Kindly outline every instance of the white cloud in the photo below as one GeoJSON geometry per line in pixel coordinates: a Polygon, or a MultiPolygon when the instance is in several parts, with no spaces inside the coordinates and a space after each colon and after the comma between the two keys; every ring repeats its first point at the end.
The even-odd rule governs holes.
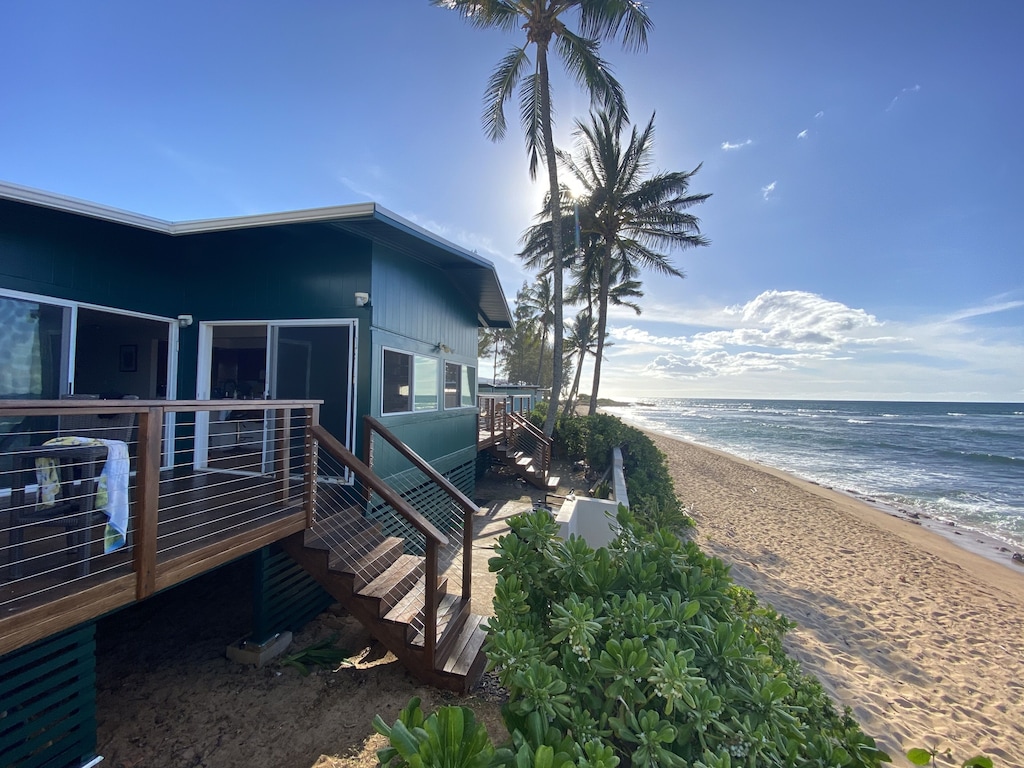
{"type": "Polygon", "coordinates": [[[808,134],[808,130],[804,129],[797,134],[797,138],[801,139],[806,138],[808,134]]]}
{"type": "Polygon", "coordinates": [[[819,111],[814,115],[815,119],[819,119],[823,117],[825,113],[823,112],[825,111],[819,111]]]}
{"type": "Polygon", "coordinates": [[[659,327],[708,328],[684,333],[654,333],[637,325],[613,326],[608,331],[616,343],[611,349],[606,377],[610,393],[669,397],[684,390],[688,396],[807,397],[976,400],[1013,399],[1016,392],[1005,385],[1024,380],[1024,353],[1017,332],[965,322],[976,317],[1024,309],[1024,302],[1003,295],[981,306],[964,309],[939,318],[883,322],[870,312],[808,292],[770,290],[742,304],[658,316],[659,327]]]}
{"type": "Polygon", "coordinates": [[[922,87],[918,84],[913,85],[915,86],[904,88],[895,96],[893,98],[887,107],[885,111],[891,111],[896,105],[900,98],[912,93],[916,93],[920,91],[922,87]]]}
{"type": "Polygon", "coordinates": [[[739,149],[752,144],[753,143],[751,139],[745,139],[747,140],[737,143],[731,143],[726,141],[721,144],[721,149],[727,151],[739,149]]]}
{"type": "Polygon", "coordinates": [[[761,192],[764,200],[768,200],[770,195],[774,192],[777,182],[773,180],[771,183],[761,188],[761,192]]]}

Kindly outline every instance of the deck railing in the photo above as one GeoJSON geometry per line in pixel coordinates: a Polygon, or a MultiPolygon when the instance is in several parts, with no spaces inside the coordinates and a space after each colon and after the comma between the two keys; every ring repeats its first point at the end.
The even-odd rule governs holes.
{"type": "Polygon", "coordinates": [[[316,426],[311,430],[317,444],[317,466],[321,472],[346,468],[355,476],[355,484],[318,485],[314,500],[312,529],[355,570],[357,588],[371,582],[392,564],[395,555],[388,542],[381,543],[379,533],[404,541],[404,555],[423,557],[421,571],[410,570],[410,589],[401,603],[383,606],[382,611],[403,613],[422,635],[425,657],[432,665],[438,638],[438,609],[442,574],[440,551],[450,545],[448,536],[416,509],[390,484],[385,482],[367,465],[321,427],[316,426]]]}
{"type": "Polygon", "coordinates": [[[533,459],[533,466],[546,472],[551,466],[552,439],[548,437],[526,417],[517,413],[508,413],[507,418],[509,425],[507,432],[507,439],[513,451],[521,453],[533,459]]]}
{"type": "Polygon", "coordinates": [[[0,654],[147,596],[306,527],[313,487],[307,435],[316,418],[317,401],[160,401],[78,399],[54,401],[0,401],[0,654]],[[51,507],[44,496],[56,486],[37,474],[51,470],[61,486],[51,507]],[[53,444],[55,438],[85,438],[70,445],[53,444]],[[121,539],[108,523],[123,518],[121,539]],[[109,445],[94,440],[116,441],[109,445]]]}
{"type": "Polygon", "coordinates": [[[502,437],[507,426],[506,420],[507,404],[505,397],[485,396],[480,395],[478,399],[478,443],[486,445],[493,444],[502,437]]]}

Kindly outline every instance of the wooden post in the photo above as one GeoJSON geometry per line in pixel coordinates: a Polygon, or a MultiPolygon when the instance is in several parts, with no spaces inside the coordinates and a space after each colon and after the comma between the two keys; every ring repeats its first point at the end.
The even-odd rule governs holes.
{"type": "Polygon", "coordinates": [[[290,496],[290,476],[291,409],[285,408],[274,411],[274,427],[277,435],[273,441],[274,448],[273,455],[273,470],[278,483],[278,498],[282,505],[287,504],[290,496]]]}
{"type": "Polygon", "coordinates": [[[304,477],[304,500],[306,512],[306,528],[312,528],[316,501],[317,475],[317,443],[313,436],[313,427],[319,423],[319,406],[314,406],[306,409],[305,416],[307,423],[305,428],[304,477]]]}
{"type": "Polygon", "coordinates": [[[424,643],[425,661],[430,669],[434,668],[437,639],[437,606],[438,560],[439,547],[437,541],[428,536],[426,540],[425,602],[424,617],[424,643]]]}
{"type": "Polygon", "coordinates": [[[139,414],[138,439],[138,458],[135,494],[135,539],[133,551],[136,580],[136,599],[141,600],[153,594],[156,586],[158,514],[159,498],[159,477],[161,461],[161,441],[164,419],[164,408],[151,407],[139,414]]]}
{"type": "Polygon", "coordinates": [[[463,565],[462,588],[462,597],[467,600],[472,598],[472,555],[474,535],[473,524],[473,511],[470,509],[463,509],[463,516],[464,534],[463,537],[463,565]]]}
{"type": "MultiPolygon", "coordinates": [[[[364,417],[363,426],[363,454],[362,458],[365,465],[373,471],[373,427],[369,420],[364,417]]],[[[364,503],[367,507],[370,501],[371,491],[369,487],[363,484],[363,495],[364,503]]]]}

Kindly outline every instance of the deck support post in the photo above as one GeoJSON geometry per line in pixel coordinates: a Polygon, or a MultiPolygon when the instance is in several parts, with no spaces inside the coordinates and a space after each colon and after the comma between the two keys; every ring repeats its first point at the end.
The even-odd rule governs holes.
{"type": "Polygon", "coordinates": [[[135,539],[133,552],[136,577],[136,599],[141,600],[153,594],[156,588],[157,544],[160,469],[161,461],[161,436],[164,420],[164,409],[157,407],[151,407],[139,413],[138,440],[138,458],[135,505],[135,539]]]}

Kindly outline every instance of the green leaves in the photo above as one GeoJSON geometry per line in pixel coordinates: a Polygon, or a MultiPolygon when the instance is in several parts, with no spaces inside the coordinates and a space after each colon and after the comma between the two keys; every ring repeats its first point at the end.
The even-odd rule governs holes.
{"type": "MultiPolygon", "coordinates": [[[[937,747],[930,749],[916,748],[912,749],[907,752],[907,757],[914,765],[925,766],[931,764],[935,765],[935,757],[941,753],[948,761],[953,759],[949,748],[942,754],[937,747]]],[[[991,758],[984,755],[978,755],[968,759],[961,763],[961,768],[993,768],[994,764],[991,758]]]]}
{"type": "MultiPolygon", "coordinates": [[[[790,623],[769,609],[760,608],[752,593],[734,587],[722,562],[706,556],[695,545],[663,532],[644,533],[626,512],[619,515],[622,532],[612,547],[592,550],[580,540],[557,541],[550,513],[539,511],[513,519],[491,565],[500,569],[485,650],[490,664],[510,693],[503,715],[512,740],[494,753],[492,765],[502,768],[617,768],[621,766],[659,768],[784,768],[875,768],[888,759],[846,714],[838,715],[820,686],[781,652],[781,638],[790,623]]],[[[486,748],[462,749],[473,742],[465,713],[424,720],[416,700],[391,728],[375,720],[375,725],[392,743],[379,754],[386,768],[471,765],[486,748]]],[[[968,763],[971,768],[985,768],[986,762],[968,763]]]]}
{"type": "Polygon", "coordinates": [[[347,650],[333,647],[340,636],[336,633],[299,651],[282,658],[280,664],[293,667],[304,676],[308,676],[313,667],[320,666],[337,669],[341,665],[349,664],[348,659],[352,654],[347,650]]]}
{"type": "Polygon", "coordinates": [[[473,711],[465,707],[443,707],[424,720],[419,698],[413,698],[395,723],[389,727],[378,714],[372,722],[376,731],[389,738],[390,746],[377,752],[378,762],[387,768],[487,768],[495,752],[486,731],[475,719],[473,711]]]}

